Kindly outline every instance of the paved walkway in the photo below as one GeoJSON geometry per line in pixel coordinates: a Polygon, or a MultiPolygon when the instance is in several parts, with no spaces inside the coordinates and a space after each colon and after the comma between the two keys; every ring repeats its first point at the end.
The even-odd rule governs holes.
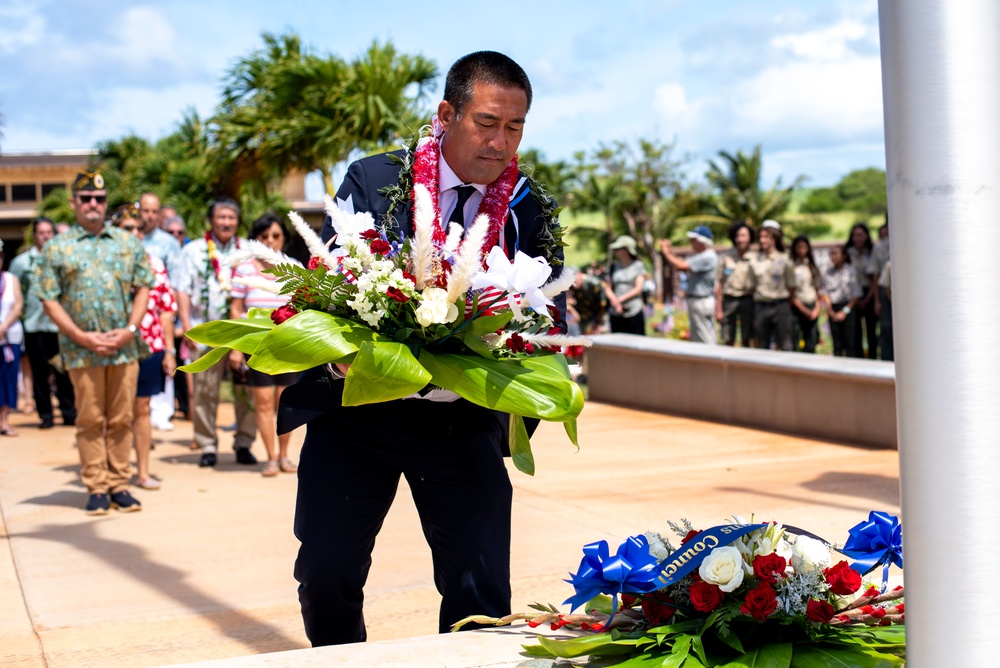
{"type": "MultiPolygon", "coordinates": [[[[152,471],[164,480],[160,492],[134,491],[145,507],[142,513],[91,518],[84,515],[85,489],[80,485],[72,429],[37,430],[31,417],[14,417],[20,436],[0,438],[0,665],[68,667],[156,666],[289,650],[309,646],[301,628],[292,570],[297,544],[291,532],[296,477],[261,478],[257,469],[235,465],[227,434],[217,470],[198,469],[197,454],[189,451],[190,423],[179,421],[174,432],[158,432],[152,471]]],[[[560,603],[572,593],[561,579],[579,563],[582,544],[604,538],[616,544],[631,533],[666,528],[666,520],[689,517],[698,527],[721,523],[734,512],[806,527],[833,540],[845,540],[846,530],[873,509],[899,511],[897,454],[589,403],[580,419],[581,451],[575,452],[559,426],[543,424],[535,438],[537,473],[533,479],[511,469],[514,492],[512,564],[514,609],[523,609],[533,601],[560,603]]],[[[438,600],[432,584],[430,558],[404,483],[377,544],[365,603],[371,641],[434,634],[438,600]]],[[[296,455],[304,433],[292,436],[296,455]]],[[[220,424],[232,418],[228,405],[220,424]]]]}

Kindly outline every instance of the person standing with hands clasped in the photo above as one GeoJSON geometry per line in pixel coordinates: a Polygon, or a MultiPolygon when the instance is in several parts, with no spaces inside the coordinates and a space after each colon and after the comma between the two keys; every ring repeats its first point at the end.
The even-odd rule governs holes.
{"type": "Polygon", "coordinates": [[[754,328],[757,348],[768,349],[773,335],[778,350],[793,351],[793,318],[789,301],[795,297],[795,275],[793,263],[784,251],[781,228],[775,220],[765,220],[759,233],[760,251],[750,260],[754,282],[755,319],[754,328]]]}
{"type": "Polygon", "coordinates": [[[73,182],[71,205],[78,223],[44,246],[40,277],[36,286],[46,314],[60,330],[60,353],[74,387],[77,404],[77,445],[81,462],[81,476],[89,495],[85,510],[89,514],[106,514],[111,506],[125,512],[141,510],[141,504],[128,492],[132,441],[133,403],[136,393],[141,342],[139,326],[145,314],[154,276],[143,247],[135,236],[106,225],[107,192],[102,174],[88,171],[80,173],[73,182]]]}
{"type": "Polygon", "coordinates": [[[642,297],[646,274],[645,266],[638,258],[637,244],[631,236],[621,235],[608,247],[614,254],[614,261],[611,266],[608,281],[605,285],[605,292],[608,302],[611,333],[624,333],[645,335],[645,322],[642,297]]]}

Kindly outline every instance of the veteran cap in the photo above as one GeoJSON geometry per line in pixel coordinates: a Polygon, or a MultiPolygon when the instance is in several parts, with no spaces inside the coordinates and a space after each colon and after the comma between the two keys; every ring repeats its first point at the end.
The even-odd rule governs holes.
{"type": "Polygon", "coordinates": [[[84,191],[105,190],[105,182],[103,176],[97,171],[90,171],[84,170],[77,174],[73,183],[72,188],[73,192],[84,191]]]}

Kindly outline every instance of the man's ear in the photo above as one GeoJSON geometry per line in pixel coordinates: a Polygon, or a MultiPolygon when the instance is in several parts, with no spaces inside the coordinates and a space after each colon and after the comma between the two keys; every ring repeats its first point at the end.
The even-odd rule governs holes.
{"type": "Polygon", "coordinates": [[[439,104],[437,113],[439,121],[443,129],[447,132],[451,124],[455,122],[456,118],[455,108],[452,104],[445,100],[442,100],[439,104]]]}

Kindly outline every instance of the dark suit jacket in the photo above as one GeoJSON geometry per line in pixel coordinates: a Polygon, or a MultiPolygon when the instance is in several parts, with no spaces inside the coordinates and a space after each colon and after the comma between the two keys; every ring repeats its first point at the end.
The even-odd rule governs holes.
{"type": "MultiPolygon", "coordinates": [[[[377,225],[383,224],[391,201],[378,190],[398,182],[401,166],[390,159],[387,153],[360,159],[350,165],[346,176],[336,195],[338,200],[350,200],[354,210],[371,212],[377,225]]],[[[333,388],[330,376],[320,368],[305,372],[297,384],[290,387],[283,393],[278,413],[278,433],[285,433],[340,405],[340,387],[333,388]]],[[[516,248],[530,256],[542,255],[545,223],[541,207],[529,191],[526,181],[515,188],[511,203],[512,215],[508,215],[507,226],[512,225],[516,217],[518,231],[516,248]]],[[[412,236],[412,204],[408,200],[391,213],[389,220],[391,230],[406,237],[412,236]]],[[[336,233],[328,216],[320,233],[325,243],[336,233]]],[[[565,293],[554,300],[565,321],[565,293]]],[[[558,276],[562,265],[553,267],[553,276],[558,276]]],[[[528,425],[529,432],[533,431],[537,420],[528,425]]],[[[557,258],[562,259],[562,248],[557,250],[557,258]]],[[[402,155],[403,151],[396,151],[394,155],[402,155]]]]}

